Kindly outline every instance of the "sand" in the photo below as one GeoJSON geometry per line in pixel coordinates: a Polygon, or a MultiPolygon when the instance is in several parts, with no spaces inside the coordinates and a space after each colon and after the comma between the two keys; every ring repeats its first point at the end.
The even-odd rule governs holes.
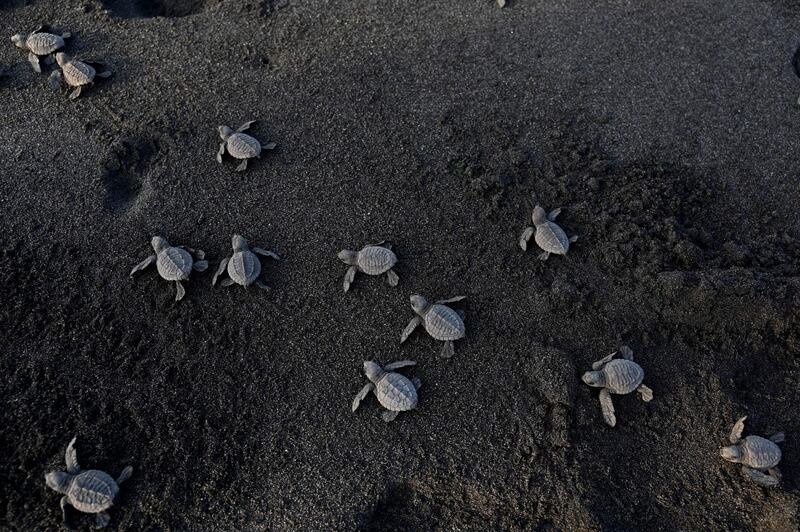
{"type": "MultiPolygon", "coordinates": [[[[43,474],[63,466],[64,448],[74,434],[81,466],[118,473],[129,463],[136,469],[111,513],[111,527],[122,530],[634,530],[797,530],[800,507],[800,356],[799,107],[800,82],[793,68],[800,17],[789,1],[512,1],[501,11],[493,0],[403,1],[38,1],[0,3],[0,36],[29,30],[42,22],[73,33],[68,52],[107,63],[115,74],[74,101],[50,90],[10,41],[0,48],[0,231],[0,372],[0,529],[53,531],[60,526],[59,495],[44,486],[43,474]],[[194,275],[182,303],[152,269],[131,281],[127,272],[148,254],[153,234],[205,250],[215,268],[236,232],[285,259],[264,264],[268,290],[210,287],[212,272],[194,275]],[[418,360],[411,372],[422,379],[419,408],[385,425],[373,396],[353,415],[349,403],[364,383],[362,360],[418,360]],[[656,397],[646,404],[633,395],[616,397],[617,427],[603,425],[596,391],[579,380],[591,363],[624,344],[631,346],[656,397]],[[718,456],[735,419],[748,414],[747,435],[785,431],[782,487],[765,491],[718,456]],[[466,294],[467,335],[449,361],[438,358],[441,345],[420,330],[401,347],[398,336],[413,315],[407,298],[417,292],[435,300],[466,294]],[[564,209],[558,222],[579,239],[567,255],[542,262],[516,245],[535,202],[564,209]],[[378,277],[359,276],[346,295],[336,251],[386,239],[401,259],[397,289],[378,277]],[[234,127],[256,118],[252,135],[278,144],[242,173],[214,161],[221,123],[234,127]]],[[[91,526],[92,517],[71,510],[68,518],[80,530],[91,526]]]]}

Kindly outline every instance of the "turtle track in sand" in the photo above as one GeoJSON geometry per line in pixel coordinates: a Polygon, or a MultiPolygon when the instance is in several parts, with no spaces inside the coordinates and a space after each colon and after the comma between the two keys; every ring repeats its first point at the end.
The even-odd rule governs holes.
{"type": "Polygon", "coordinates": [[[102,181],[105,191],[104,206],[115,214],[122,214],[128,211],[140,196],[149,189],[148,173],[159,156],[159,148],[155,140],[141,137],[127,137],[119,140],[112,145],[105,163],[102,181]]]}

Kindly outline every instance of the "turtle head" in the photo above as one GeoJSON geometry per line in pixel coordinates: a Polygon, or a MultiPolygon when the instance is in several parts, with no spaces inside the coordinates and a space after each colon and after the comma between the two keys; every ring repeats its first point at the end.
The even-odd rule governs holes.
{"type": "Polygon", "coordinates": [[[11,37],[11,40],[18,48],[27,49],[26,42],[28,35],[19,33],[21,34],[16,34],[11,37]]]}
{"type": "Polygon", "coordinates": [[[246,240],[240,235],[234,234],[232,238],[232,247],[235,252],[244,251],[248,250],[248,244],[246,240]]]}
{"type": "Polygon", "coordinates": [[[547,221],[547,217],[546,212],[541,206],[537,204],[533,210],[532,219],[534,225],[539,225],[547,221]]]}
{"type": "Polygon", "coordinates": [[[70,61],[70,58],[66,53],[62,52],[58,52],[55,57],[56,57],[56,61],[58,65],[62,67],[70,61]]]}
{"type": "Polygon", "coordinates": [[[584,383],[590,386],[597,387],[605,387],[605,377],[602,371],[588,371],[583,374],[582,379],[584,383]]]}
{"type": "Polygon", "coordinates": [[[364,371],[367,376],[372,382],[376,382],[381,376],[384,372],[380,365],[373,361],[364,361],[364,371]]]}
{"type": "Polygon", "coordinates": [[[347,250],[341,250],[337,255],[340,260],[346,264],[351,265],[356,264],[357,255],[357,251],[347,250]]]}
{"type": "Polygon", "coordinates": [[[152,246],[154,250],[158,253],[170,247],[170,245],[167,240],[162,237],[158,236],[154,236],[151,241],[152,246]]]}
{"type": "Polygon", "coordinates": [[[56,472],[51,472],[45,475],[45,481],[47,486],[57,492],[62,493],[66,493],[68,490],[73,476],[65,472],[58,471],[56,472]]]}
{"type": "Polygon", "coordinates": [[[220,136],[223,140],[227,140],[233,133],[233,131],[230,127],[226,126],[222,125],[224,126],[218,126],[218,129],[220,136]]]}
{"type": "Polygon", "coordinates": [[[720,448],[720,454],[723,459],[733,462],[738,462],[741,457],[741,451],[738,445],[732,445],[720,448]]]}
{"type": "Polygon", "coordinates": [[[413,309],[416,313],[421,315],[427,308],[429,305],[428,301],[421,295],[412,295],[410,298],[411,305],[413,309]]]}

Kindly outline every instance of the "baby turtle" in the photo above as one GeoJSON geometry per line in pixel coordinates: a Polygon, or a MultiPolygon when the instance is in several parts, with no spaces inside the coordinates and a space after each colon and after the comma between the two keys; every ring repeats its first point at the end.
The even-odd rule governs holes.
{"type": "MultiPolygon", "coordinates": [[[[220,136],[224,142],[220,144],[219,150],[217,154],[217,161],[222,164],[222,158],[227,148],[227,152],[236,159],[242,159],[241,163],[237,166],[236,171],[244,171],[247,167],[248,159],[260,156],[262,146],[258,140],[251,136],[244,133],[256,120],[247,122],[234,131],[229,126],[219,126],[218,129],[220,136]]],[[[276,147],[276,143],[268,143],[262,147],[266,150],[271,150],[276,147]]]]}
{"type": "Polygon", "coordinates": [[[777,466],[782,457],[782,453],[777,444],[786,440],[783,432],[776,433],[767,439],[759,436],[751,435],[743,439],[741,437],[747,415],[736,422],[729,437],[730,441],[733,445],[720,448],[721,457],[731,462],[742,464],[742,473],[764,487],[773,487],[778,485],[781,479],[781,474],[777,466]]]}
{"type": "Polygon", "coordinates": [[[119,490],[119,485],[131,477],[134,469],[130,466],[125,467],[116,480],[103,471],[95,470],[81,471],[77,459],[77,454],[74,448],[75,436],[68,445],[66,452],[66,472],[57,471],[48,473],[45,477],[46,485],[57,492],[64,494],[60,502],[64,526],[69,529],[66,517],[66,508],[69,504],[81,512],[97,514],[95,520],[97,528],[103,528],[110,522],[110,515],[105,511],[115,504],[119,490]]]}
{"type": "Polygon", "coordinates": [[[150,242],[157,255],[150,256],[134,267],[130,273],[131,278],[136,273],[156,262],[158,272],[163,279],[175,282],[177,291],[175,300],[179,301],[185,296],[185,290],[181,282],[188,280],[193,269],[200,272],[207,270],[208,262],[204,260],[205,253],[201,250],[196,250],[183,246],[172,247],[165,238],[154,236],[150,242]],[[193,255],[200,259],[195,261],[193,255]]]}
{"type": "Polygon", "coordinates": [[[354,413],[364,398],[368,395],[370,391],[374,391],[380,403],[387,411],[382,414],[383,420],[387,422],[394,420],[400,411],[408,411],[416,408],[418,400],[417,390],[421,387],[421,381],[417,378],[410,379],[401,374],[392,371],[407,366],[417,365],[415,361],[404,360],[388,364],[382,368],[379,364],[371,361],[364,361],[364,371],[371,382],[364,386],[355,398],[352,404],[352,409],[354,413]]]}
{"type": "Polygon", "coordinates": [[[412,307],[417,315],[411,320],[402,333],[400,343],[404,342],[417,326],[423,323],[427,332],[435,339],[446,342],[440,355],[445,358],[451,358],[454,353],[454,341],[465,337],[464,311],[452,309],[444,304],[465,300],[466,296],[458,296],[430,304],[422,295],[412,295],[410,299],[412,307]]]}
{"type": "Polygon", "coordinates": [[[616,424],[614,408],[610,394],[627,394],[637,390],[643,401],[648,402],[652,400],[653,396],[652,390],[643,384],[644,370],[633,361],[633,352],[628,346],[622,346],[619,352],[625,359],[613,359],[617,352],[612,353],[592,365],[593,371],[588,371],[582,376],[582,380],[590,386],[602,388],[599,397],[602,411],[605,422],[612,427],[616,424]]]}
{"type": "Polygon", "coordinates": [[[359,251],[343,250],[338,253],[338,258],[346,264],[350,265],[346,272],[343,283],[344,291],[347,292],[357,272],[361,272],[371,275],[379,275],[387,272],[388,281],[391,286],[397,286],[400,277],[391,269],[399,261],[391,248],[391,244],[384,244],[383,241],[375,244],[368,244],[359,251]]]}
{"type": "Polygon", "coordinates": [[[558,208],[547,214],[540,205],[536,205],[533,212],[532,217],[534,227],[526,227],[519,240],[519,244],[522,249],[526,251],[528,241],[535,232],[535,241],[543,251],[538,258],[544,261],[552,254],[565,255],[569,249],[570,243],[575,242],[578,238],[577,236],[567,237],[563,229],[554,222],[555,218],[560,214],[562,208],[558,208]]]}
{"type": "Polygon", "coordinates": [[[261,272],[261,263],[256,253],[277,260],[281,258],[274,252],[265,250],[259,247],[248,247],[248,243],[242,236],[234,234],[232,238],[233,255],[222,260],[212,280],[212,285],[216,284],[218,277],[227,269],[229,277],[220,283],[226,287],[236,283],[246,288],[255,282],[261,289],[268,289],[268,287],[262,280],[258,278],[261,272]]]}
{"type": "Polygon", "coordinates": [[[56,60],[61,69],[53,71],[49,78],[50,84],[54,91],[60,88],[62,80],[70,87],[76,87],[69,97],[71,99],[75,99],[79,97],[82,91],[83,87],[94,83],[95,77],[108,78],[113,74],[108,70],[97,71],[97,68],[106,68],[102,64],[94,62],[83,62],[72,58],[64,53],[61,52],[56,55],[56,60]]]}
{"type": "Polygon", "coordinates": [[[41,26],[29,34],[16,34],[10,38],[18,48],[29,50],[28,59],[36,73],[41,73],[40,57],[44,57],[45,64],[53,64],[53,59],[52,54],[65,46],[65,39],[72,37],[69,32],[58,35],[46,32],[44,26],[41,26]]]}

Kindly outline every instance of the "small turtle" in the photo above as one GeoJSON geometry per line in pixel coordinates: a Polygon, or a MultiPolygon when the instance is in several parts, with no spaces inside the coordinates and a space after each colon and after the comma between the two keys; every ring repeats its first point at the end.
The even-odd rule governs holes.
{"type": "Polygon", "coordinates": [[[461,301],[467,296],[458,296],[430,304],[422,295],[412,295],[410,299],[412,307],[417,314],[409,323],[403,331],[401,336],[400,343],[404,342],[417,326],[423,323],[427,332],[435,339],[446,342],[440,355],[445,358],[451,358],[454,353],[454,341],[465,337],[464,312],[460,310],[454,310],[444,304],[461,301]]]}
{"type": "Polygon", "coordinates": [[[382,414],[383,420],[387,422],[394,420],[400,411],[408,411],[416,408],[418,400],[417,390],[421,387],[421,381],[417,378],[410,379],[401,374],[394,372],[393,370],[408,366],[416,365],[416,361],[404,360],[388,364],[382,368],[379,364],[371,361],[365,361],[363,365],[365,373],[371,382],[364,386],[355,398],[352,404],[352,409],[354,413],[364,398],[368,395],[370,391],[374,391],[380,403],[387,411],[382,414]]]}
{"type": "Polygon", "coordinates": [[[101,63],[93,62],[83,62],[72,58],[64,53],[60,52],[56,54],[56,60],[61,69],[53,71],[49,78],[50,84],[54,91],[60,88],[62,80],[70,87],[76,87],[69,97],[71,99],[75,99],[79,97],[82,91],[83,87],[94,83],[95,77],[108,78],[113,74],[108,70],[97,71],[97,68],[106,68],[101,63]]]}
{"type": "Polygon", "coordinates": [[[177,291],[175,300],[179,301],[185,296],[185,290],[181,282],[188,280],[193,269],[200,272],[207,270],[208,262],[204,260],[205,253],[201,250],[196,250],[183,246],[172,247],[165,238],[154,236],[150,242],[157,255],[150,256],[134,267],[130,273],[131,278],[136,273],[156,262],[158,272],[163,279],[175,282],[177,291]],[[200,259],[195,261],[192,255],[200,259]]]}
{"type": "Polygon", "coordinates": [[[593,371],[586,372],[582,377],[583,382],[591,386],[602,388],[599,395],[602,412],[605,422],[612,427],[616,425],[616,419],[611,394],[627,394],[637,390],[644,402],[652,401],[653,393],[651,389],[643,384],[644,370],[633,361],[633,352],[628,346],[622,346],[619,352],[625,359],[612,359],[617,353],[617,351],[592,364],[593,371]]]}
{"type": "Polygon", "coordinates": [[[392,269],[398,260],[395,254],[391,249],[391,244],[384,244],[383,241],[375,244],[368,244],[359,251],[343,250],[338,253],[338,258],[346,264],[350,265],[346,272],[343,283],[344,291],[347,292],[357,272],[361,272],[371,275],[379,275],[387,272],[389,284],[396,287],[399,281],[399,277],[392,269]]]}
{"type": "Polygon", "coordinates": [[[29,34],[16,34],[10,38],[18,48],[29,50],[28,59],[36,73],[41,73],[40,57],[44,57],[44,64],[52,64],[54,60],[52,54],[65,46],[65,39],[72,37],[68,31],[60,35],[45,32],[45,26],[41,26],[29,34]]]}
{"type": "Polygon", "coordinates": [[[733,445],[720,448],[721,457],[728,461],[742,464],[742,473],[764,487],[773,487],[778,485],[781,479],[781,474],[777,466],[782,457],[782,453],[777,444],[786,440],[783,432],[776,433],[767,439],[759,436],[751,435],[743,439],[741,437],[747,415],[736,422],[729,437],[730,441],[733,445]]]}
{"type": "MultiPolygon", "coordinates": [[[[236,171],[244,171],[247,167],[248,159],[252,158],[259,157],[262,150],[262,146],[258,140],[251,136],[244,133],[256,120],[247,122],[234,131],[229,126],[217,126],[220,136],[224,142],[221,143],[216,158],[219,163],[222,163],[222,158],[227,148],[227,152],[236,159],[242,159],[241,163],[237,166],[236,171]]],[[[277,144],[273,143],[264,144],[263,149],[267,150],[271,150],[275,148],[277,144]]]]}
{"type": "Polygon", "coordinates": [[[212,280],[212,285],[216,284],[218,277],[227,269],[229,277],[221,282],[222,286],[229,286],[235,283],[241,285],[246,288],[254,282],[262,289],[268,289],[268,287],[262,280],[258,278],[261,272],[261,263],[256,253],[280,261],[280,257],[276,253],[257,247],[250,248],[243,237],[235,234],[232,238],[233,255],[222,260],[212,280]]]}
{"type": "Polygon", "coordinates": [[[66,472],[56,471],[45,475],[46,485],[57,492],[64,494],[60,502],[64,526],[69,529],[66,517],[66,506],[70,505],[82,512],[97,514],[95,520],[97,528],[103,528],[110,522],[110,516],[106,511],[116,503],[120,485],[132,476],[133,470],[131,466],[126,466],[116,480],[103,471],[95,470],[81,471],[74,446],[76,440],[75,436],[68,445],[66,452],[66,472]]]}
{"type": "Polygon", "coordinates": [[[554,254],[565,255],[569,249],[570,243],[575,242],[578,238],[577,236],[567,237],[563,229],[554,222],[555,218],[560,214],[562,208],[558,208],[547,214],[540,205],[536,205],[533,211],[532,218],[534,227],[527,227],[520,237],[519,244],[522,249],[526,251],[528,241],[535,232],[535,241],[543,251],[538,258],[543,261],[547,259],[551,253],[554,254]]]}

